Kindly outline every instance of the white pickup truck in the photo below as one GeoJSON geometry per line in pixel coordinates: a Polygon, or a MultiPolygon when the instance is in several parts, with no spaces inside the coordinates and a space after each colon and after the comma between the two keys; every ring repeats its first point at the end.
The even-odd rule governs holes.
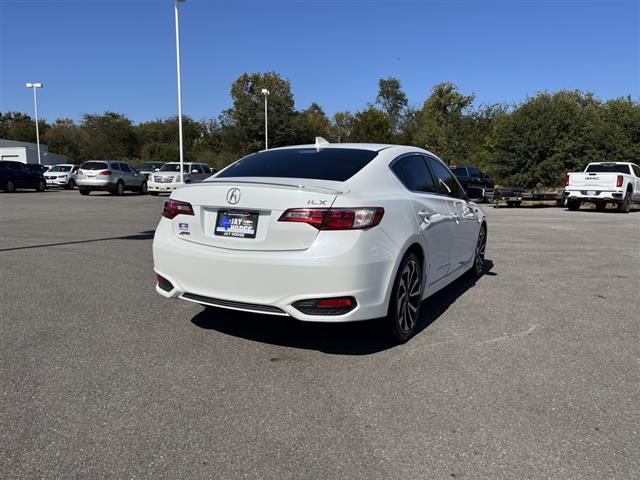
{"type": "Polygon", "coordinates": [[[598,162],[588,164],[584,172],[571,172],[566,175],[564,193],[568,210],[578,210],[582,202],[593,202],[598,210],[604,210],[609,202],[617,205],[618,211],[628,213],[633,202],[640,202],[640,166],[627,162],[598,162]]]}

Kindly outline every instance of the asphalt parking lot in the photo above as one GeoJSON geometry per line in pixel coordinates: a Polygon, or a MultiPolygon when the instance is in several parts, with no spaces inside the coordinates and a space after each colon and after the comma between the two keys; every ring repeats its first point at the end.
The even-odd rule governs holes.
{"type": "Polygon", "coordinates": [[[198,305],[160,298],[155,292],[150,246],[163,199],[129,194],[119,199],[103,193],[81,198],[77,191],[0,194],[0,478],[258,478],[291,479],[310,478],[569,479],[640,478],[640,209],[627,215],[551,208],[486,209],[489,223],[488,274],[475,283],[464,278],[425,302],[418,335],[405,345],[395,347],[383,340],[376,322],[341,325],[306,324],[275,317],[205,310],[198,305]]]}

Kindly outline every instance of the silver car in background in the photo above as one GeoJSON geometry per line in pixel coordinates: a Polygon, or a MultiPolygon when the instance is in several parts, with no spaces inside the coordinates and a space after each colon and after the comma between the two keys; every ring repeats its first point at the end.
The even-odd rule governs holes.
{"type": "Polygon", "coordinates": [[[140,173],[133,167],[125,162],[109,160],[92,160],[83,163],[79,168],[76,174],[76,181],[81,195],[88,195],[93,191],[107,191],[114,195],[120,196],[126,191],[132,191],[144,194],[148,193],[147,181],[144,175],[140,173]]]}

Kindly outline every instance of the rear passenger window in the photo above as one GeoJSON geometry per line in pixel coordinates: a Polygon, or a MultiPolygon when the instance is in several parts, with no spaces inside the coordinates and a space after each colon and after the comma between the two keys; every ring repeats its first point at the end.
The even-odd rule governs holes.
{"type": "Polygon", "coordinates": [[[111,163],[110,169],[113,170],[120,170],[119,164],[117,163],[113,163],[112,165],[111,163]]]}
{"type": "Polygon", "coordinates": [[[124,163],[121,163],[120,166],[122,171],[124,172],[131,173],[131,171],[128,165],[124,163]]]}
{"type": "Polygon", "coordinates": [[[432,172],[437,182],[437,189],[438,193],[456,197],[463,198],[464,196],[463,190],[455,177],[447,167],[436,159],[431,157],[427,157],[427,161],[432,172]]]}
{"type": "Polygon", "coordinates": [[[204,173],[212,173],[210,167],[205,165],[202,166],[204,173]]]}
{"type": "Polygon", "coordinates": [[[472,177],[480,177],[480,171],[479,169],[474,167],[471,167],[467,170],[469,170],[469,175],[472,177]]]}
{"type": "Polygon", "coordinates": [[[427,168],[423,157],[419,155],[410,155],[401,158],[394,162],[391,169],[408,190],[415,192],[428,193],[432,193],[436,192],[434,180],[427,168]]]}
{"type": "Polygon", "coordinates": [[[640,167],[639,167],[636,165],[631,165],[632,169],[636,177],[640,177],[640,167]]]}

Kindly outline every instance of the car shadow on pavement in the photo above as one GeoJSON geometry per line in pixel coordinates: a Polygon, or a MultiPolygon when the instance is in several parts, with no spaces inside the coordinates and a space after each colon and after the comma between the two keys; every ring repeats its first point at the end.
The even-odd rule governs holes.
{"type": "MultiPolygon", "coordinates": [[[[302,349],[315,350],[330,354],[343,355],[368,355],[380,352],[396,346],[389,336],[387,327],[383,319],[369,321],[345,323],[323,323],[303,322],[286,317],[256,314],[211,307],[207,307],[191,319],[193,324],[203,329],[217,331],[224,334],[257,342],[302,349]]],[[[478,281],[470,275],[465,275],[443,289],[425,300],[422,305],[420,318],[416,330],[417,336],[433,323],[462,295],[478,281]]],[[[486,260],[486,275],[491,276],[497,275],[493,270],[493,262],[486,260]]]]}
{"type": "Polygon", "coordinates": [[[150,240],[154,238],[155,230],[148,230],[135,234],[118,236],[84,240],[80,240],[64,242],[44,244],[5,248],[0,249],[0,252],[34,249],[69,245],[90,243],[114,240],[150,240]]]}

